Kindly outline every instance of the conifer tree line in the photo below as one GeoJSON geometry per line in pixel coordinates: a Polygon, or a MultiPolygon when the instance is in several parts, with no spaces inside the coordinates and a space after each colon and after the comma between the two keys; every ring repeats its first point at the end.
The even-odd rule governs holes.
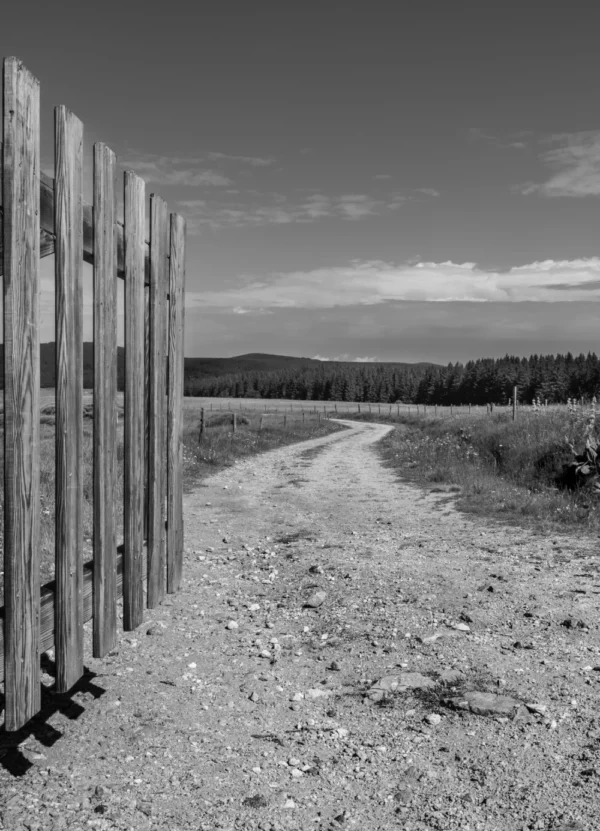
{"type": "Polygon", "coordinates": [[[303,367],[264,371],[255,370],[218,376],[188,376],[185,381],[185,394],[189,396],[250,398],[393,403],[397,402],[448,405],[495,403],[501,405],[508,403],[516,384],[520,402],[529,403],[536,398],[552,403],[566,403],[568,398],[589,400],[600,392],[600,363],[595,353],[581,354],[576,357],[569,353],[554,355],[533,355],[527,358],[511,356],[471,360],[466,363],[450,363],[445,367],[423,365],[415,367],[390,363],[348,363],[324,362],[316,367],[303,367]]]}

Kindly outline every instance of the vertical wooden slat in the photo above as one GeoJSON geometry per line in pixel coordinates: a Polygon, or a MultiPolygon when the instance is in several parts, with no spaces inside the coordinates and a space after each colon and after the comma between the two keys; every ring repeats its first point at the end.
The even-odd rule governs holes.
{"type": "Polygon", "coordinates": [[[159,196],[151,194],[150,201],[150,363],[149,392],[150,396],[148,416],[149,423],[148,542],[148,577],[147,606],[153,609],[165,595],[165,541],[164,536],[166,485],[165,465],[166,435],[166,395],[165,360],[166,348],[167,310],[166,303],[168,272],[167,268],[168,216],[166,203],[159,196]]]}
{"type": "Polygon", "coordinates": [[[94,233],[94,539],[93,654],[95,658],[103,658],[117,643],[117,563],[115,517],[116,411],[117,371],[117,292],[115,223],[116,219],[116,201],[115,180],[116,156],[104,143],[95,143],[94,148],[93,210],[94,233]]]}
{"type": "Polygon", "coordinates": [[[171,214],[170,231],[169,306],[169,373],[168,402],[167,529],[167,592],[171,593],[177,591],[181,584],[183,551],[182,473],[183,455],[182,432],[183,423],[184,319],[185,243],[185,220],[177,214],[171,214]]]}
{"type": "Polygon", "coordinates": [[[39,646],[40,586],[39,581],[39,404],[40,364],[38,315],[39,215],[39,83],[15,57],[4,60],[3,87],[3,211],[4,341],[4,584],[5,609],[4,624],[5,730],[14,731],[24,724],[40,709],[39,646]]]}
{"type": "Polygon", "coordinates": [[[83,423],[83,345],[82,328],[83,306],[82,276],[83,262],[83,211],[82,194],[83,126],[77,117],[63,106],[55,108],[55,230],[56,238],[55,261],[56,293],[56,609],[55,632],[56,658],[56,687],[58,692],[66,692],[83,674],[83,556],[82,494],[83,486],[82,461],[83,423]]]}
{"type": "Polygon", "coordinates": [[[143,408],[144,414],[144,517],[144,527],[143,536],[147,541],[149,533],[149,449],[150,427],[150,354],[151,350],[150,341],[150,291],[149,286],[144,286],[144,404],[143,408]]]}
{"type": "Polygon", "coordinates": [[[125,221],[124,233],[125,247],[125,410],[124,433],[124,557],[123,624],[125,631],[134,629],[143,621],[143,597],[142,570],[144,515],[144,293],[145,191],[144,181],[131,171],[126,171],[124,197],[125,221]]]}

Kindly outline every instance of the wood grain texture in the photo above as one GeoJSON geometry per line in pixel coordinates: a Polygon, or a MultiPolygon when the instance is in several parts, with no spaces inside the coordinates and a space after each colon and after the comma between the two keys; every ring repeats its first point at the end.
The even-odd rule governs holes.
{"type": "Polygon", "coordinates": [[[183,553],[183,485],[182,477],[183,461],[183,446],[182,439],[183,417],[184,327],[185,242],[185,220],[179,215],[171,213],[170,232],[169,292],[169,352],[168,397],[167,532],[167,593],[177,592],[181,584],[183,553]]]}
{"type": "MultiPolygon", "coordinates": [[[[53,254],[55,250],[54,217],[55,183],[53,178],[42,172],[39,175],[40,205],[40,256],[44,257],[53,254]]],[[[94,241],[93,206],[83,202],[83,258],[86,263],[94,264],[94,241]]],[[[123,222],[116,220],[117,274],[118,278],[124,278],[124,231],[123,222]]],[[[145,241],[145,282],[149,285],[149,242],[145,241]]],[[[2,274],[2,242],[0,236],[0,277],[2,274]]],[[[2,217],[2,210],[0,206],[0,221],[2,217]]]]}
{"type": "Polygon", "coordinates": [[[169,220],[166,203],[159,196],[152,194],[150,198],[150,325],[149,398],[148,421],[149,425],[148,486],[148,565],[147,606],[152,609],[163,599],[165,592],[165,539],[164,535],[166,492],[166,371],[167,291],[169,275],[167,254],[169,237],[169,220]]]}
{"type": "Polygon", "coordinates": [[[150,296],[149,287],[144,287],[144,403],[143,408],[144,430],[144,452],[143,456],[144,498],[143,536],[146,541],[149,533],[149,449],[150,419],[149,415],[150,407],[150,296]]]}
{"type": "Polygon", "coordinates": [[[39,578],[39,402],[40,367],[38,306],[39,228],[39,83],[16,58],[7,58],[3,68],[3,169],[4,373],[4,576],[5,613],[4,620],[5,730],[14,731],[24,724],[40,709],[39,642],[40,589],[39,578]]]}
{"type": "MultiPolygon", "coordinates": [[[[41,587],[40,614],[40,639],[39,644],[40,654],[47,651],[55,646],[55,605],[56,585],[55,581],[51,581],[41,587]]],[[[89,560],[83,567],[83,617],[85,623],[93,619],[93,560],[89,560]]],[[[123,594],[123,544],[116,549],[116,596],[118,600],[123,594]]],[[[5,679],[3,662],[5,646],[0,626],[0,682],[5,679]]],[[[146,579],[145,557],[143,557],[142,582],[146,579]]],[[[4,609],[0,607],[0,619],[4,609]]]]}
{"type": "Polygon", "coordinates": [[[143,620],[142,559],[144,524],[144,279],[145,184],[143,180],[131,171],[125,171],[124,207],[125,211],[125,401],[124,428],[124,558],[123,626],[126,631],[134,630],[143,620]]]}
{"type": "Polygon", "coordinates": [[[94,305],[94,572],[93,654],[95,658],[103,658],[117,644],[115,489],[116,442],[117,338],[116,234],[115,230],[116,200],[115,180],[116,156],[105,144],[95,143],[94,151],[94,305]]]}
{"type": "Polygon", "coordinates": [[[56,523],[55,536],[56,582],[55,634],[56,644],[56,690],[63,693],[73,686],[83,673],[83,561],[81,556],[83,539],[83,481],[82,458],[83,430],[83,303],[82,274],[83,267],[82,222],[83,125],[76,116],[63,106],[55,108],[55,207],[56,351],[56,523]]]}

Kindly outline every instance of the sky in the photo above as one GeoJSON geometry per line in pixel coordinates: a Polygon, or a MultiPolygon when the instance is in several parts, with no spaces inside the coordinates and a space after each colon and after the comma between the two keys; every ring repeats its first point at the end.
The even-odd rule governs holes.
{"type": "MultiPolygon", "coordinates": [[[[307,0],[303,2],[216,0],[165,3],[104,0],[97,15],[71,0],[52,6],[26,0],[5,0],[0,31],[0,56],[17,56],[40,81],[43,170],[53,171],[53,107],[63,103],[84,122],[87,196],[90,200],[92,143],[104,140],[117,154],[120,172],[131,168],[147,181],[146,193],[160,193],[187,221],[185,346],[186,356],[228,356],[257,352],[357,361],[432,361],[443,364],[483,357],[597,351],[600,286],[600,51],[597,40],[600,12],[592,2],[421,0],[416,4],[377,0],[307,0]]],[[[53,257],[42,264],[42,340],[53,340],[53,257]]],[[[91,267],[84,266],[86,340],[91,338],[91,267]]]]}

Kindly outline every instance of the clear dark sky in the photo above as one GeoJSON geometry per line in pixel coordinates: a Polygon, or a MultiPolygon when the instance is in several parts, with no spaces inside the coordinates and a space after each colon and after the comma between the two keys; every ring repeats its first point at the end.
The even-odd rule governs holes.
{"type": "MultiPolygon", "coordinates": [[[[253,351],[352,359],[456,361],[491,355],[597,350],[600,273],[600,47],[600,8],[592,2],[460,2],[352,0],[173,2],[32,3],[6,1],[0,18],[0,56],[17,55],[41,81],[43,166],[51,173],[53,106],[66,103],[84,122],[88,173],[92,142],[105,140],[117,154],[121,166],[136,169],[188,222],[186,355],[230,355],[253,351]]],[[[44,261],[44,339],[51,339],[52,262],[44,261]]]]}

